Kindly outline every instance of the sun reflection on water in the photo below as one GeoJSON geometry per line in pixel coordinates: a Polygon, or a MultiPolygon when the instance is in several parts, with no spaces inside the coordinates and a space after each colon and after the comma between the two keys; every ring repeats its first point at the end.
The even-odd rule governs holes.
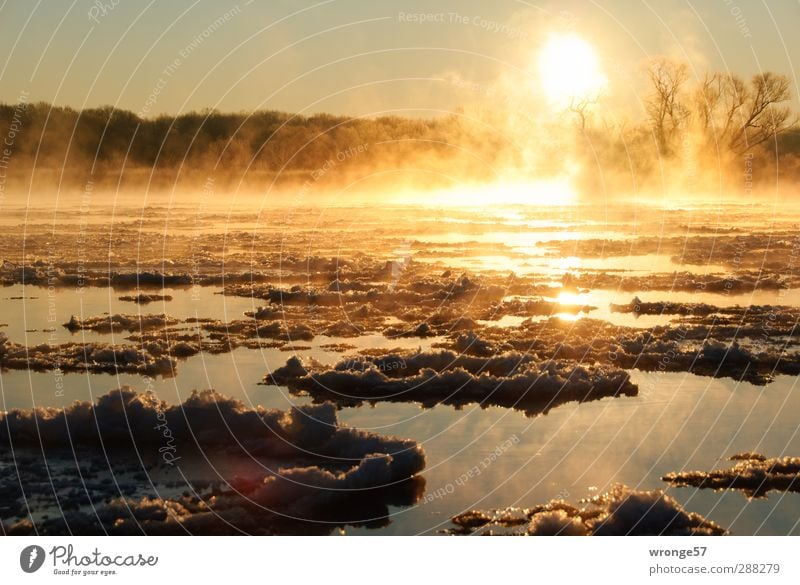
{"type": "MultiPolygon", "coordinates": [[[[573,205],[577,198],[576,193],[568,177],[545,180],[510,182],[500,181],[488,184],[464,185],[425,193],[425,204],[435,206],[480,207],[493,206],[493,212],[497,212],[494,206],[510,205],[565,206],[573,205]]],[[[512,214],[509,219],[516,217],[512,214]]]]}

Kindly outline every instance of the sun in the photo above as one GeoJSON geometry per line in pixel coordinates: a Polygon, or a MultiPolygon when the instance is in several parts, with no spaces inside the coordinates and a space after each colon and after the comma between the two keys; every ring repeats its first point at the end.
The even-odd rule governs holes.
{"type": "Polygon", "coordinates": [[[598,55],[592,46],[575,34],[563,35],[552,35],[538,56],[539,81],[549,102],[560,107],[566,107],[576,101],[596,99],[607,85],[607,79],[603,72],[598,55]]]}

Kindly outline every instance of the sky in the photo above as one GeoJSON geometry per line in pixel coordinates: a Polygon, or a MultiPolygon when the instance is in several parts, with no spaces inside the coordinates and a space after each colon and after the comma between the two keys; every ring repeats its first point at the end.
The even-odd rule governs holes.
{"type": "Polygon", "coordinates": [[[747,77],[767,69],[789,76],[795,97],[799,92],[796,59],[800,58],[800,1],[710,0],[701,2],[620,0],[531,2],[519,0],[179,0],[0,0],[0,101],[11,103],[23,98],[79,108],[109,105],[150,117],[213,108],[223,111],[274,109],[307,114],[321,112],[358,116],[393,114],[430,117],[450,111],[479,97],[501,77],[524,84],[533,59],[551,34],[569,32],[580,35],[596,49],[609,82],[608,99],[639,107],[644,89],[642,67],[647,58],[662,54],[689,62],[693,74],[701,77],[706,70],[732,71],[747,77]]]}

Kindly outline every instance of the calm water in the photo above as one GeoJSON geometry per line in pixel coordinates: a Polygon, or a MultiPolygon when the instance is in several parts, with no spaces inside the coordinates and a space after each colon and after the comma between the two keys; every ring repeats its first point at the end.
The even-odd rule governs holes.
{"type": "MultiPolygon", "coordinates": [[[[381,531],[393,534],[433,532],[445,525],[451,516],[471,507],[525,506],[559,497],[575,500],[619,482],[645,489],[665,486],[659,478],[669,471],[727,467],[726,456],[751,449],[771,455],[795,455],[800,452],[800,393],[797,378],[782,377],[765,387],[686,374],[658,374],[633,371],[633,378],[640,388],[640,396],[558,407],[543,417],[529,418],[510,410],[472,406],[459,410],[444,406],[426,410],[412,404],[387,404],[342,410],[340,420],[355,427],[415,439],[423,444],[429,461],[424,475],[429,493],[445,493],[444,497],[429,498],[415,507],[394,510],[393,522],[381,531]],[[478,476],[459,486],[456,480],[511,437],[520,439],[478,476]]],[[[153,389],[164,401],[179,402],[194,389],[214,388],[253,404],[282,409],[308,400],[290,395],[285,389],[256,384],[268,370],[281,366],[292,353],[273,349],[250,350],[241,348],[227,354],[200,354],[180,363],[177,377],[155,379],[153,389]]],[[[685,488],[669,490],[686,506],[740,533],[800,534],[800,494],[772,495],[766,500],[748,501],[737,493],[721,494],[685,488]]],[[[63,398],[56,395],[55,376],[49,372],[7,371],[0,374],[3,409],[37,406],[63,406],[74,400],[90,400],[121,384],[144,389],[143,379],[135,375],[66,375],[63,380],[63,398]]],[[[82,303],[87,314],[98,314],[98,309],[110,306],[115,312],[120,304],[106,289],[87,289],[82,298],[63,290],[57,296],[58,306],[68,313],[82,303]]],[[[204,312],[230,318],[252,308],[252,299],[235,299],[208,294],[204,312]]],[[[25,292],[40,299],[23,301],[29,324],[41,319],[41,303],[48,291],[28,287],[25,292]]],[[[342,356],[318,348],[333,339],[319,337],[310,344],[315,348],[298,353],[331,363],[342,356]]],[[[170,314],[190,316],[193,308],[188,300],[168,302],[170,314]]],[[[355,340],[358,346],[375,347],[380,335],[355,340]]],[[[409,348],[430,345],[430,340],[406,340],[409,348]]],[[[168,291],[179,300],[187,291],[168,291]]],[[[12,340],[19,328],[6,327],[12,340]]],[[[23,302],[4,300],[17,293],[4,295],[3,304],[23,302]]],[[[72,335],[59,327],[59,337],[72,335]]]]}

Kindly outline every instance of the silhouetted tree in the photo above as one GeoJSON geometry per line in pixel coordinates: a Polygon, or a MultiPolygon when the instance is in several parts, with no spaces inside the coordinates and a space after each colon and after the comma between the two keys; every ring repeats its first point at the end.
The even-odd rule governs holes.
{"type": "Polygon", "coordinates": [[[684,64],[669,60],[665,58],[656,58],[651,61],[647,69],[647,74],[652,86],[652,92],[647,101],[646,110],[661,153],[668,154],[672,151],[671,146],[675,135],[684,124],[689,115],[689,111],[682,99],[683,86],[688,79],[688,67],[684,64]]]}
{"type": "Polygon", "coordinates": [[[743,153],[763,143],[792,128],[794,124],[789,107],[780,105],[791,98],[788,79],[784,76],[766,72],[753,77],[749,86],[735,74],[707,74],[697,90],[697,104],[699,127],[706,134],[707,138],[721,148],[726,148],[734,152],[743,153]]]}

